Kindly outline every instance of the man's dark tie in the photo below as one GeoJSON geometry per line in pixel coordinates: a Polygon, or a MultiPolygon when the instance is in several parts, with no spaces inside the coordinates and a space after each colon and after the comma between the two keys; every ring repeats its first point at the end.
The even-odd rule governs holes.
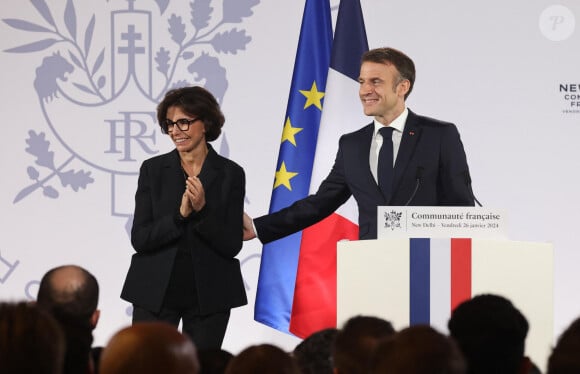
{"type": "Polygon", "coordinates": [[[382,146],[379,153],[378,162],[378,184],[387,203],[390,199],[392,191],[393,177],[393,148],[392,137],[393,127],[382,127],[379,131],[383,139],[382,146]]]}

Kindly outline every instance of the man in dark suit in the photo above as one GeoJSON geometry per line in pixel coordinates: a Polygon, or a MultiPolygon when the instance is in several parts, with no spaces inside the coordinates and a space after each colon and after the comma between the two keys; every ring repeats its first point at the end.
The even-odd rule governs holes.
{"type": "Polygon", "coordinates": [[[377,48],[363,54],[359,80],[360,85],[359,94],[365,115],[375,117],[373,122],[357,131],[342,136],[339,142],[339,149],[332,169],[316,193],[298,201],[286,208],[274,213],[251,220],[248,216],[244,216],[244,239],[249,240],[257,236],[264,244],[301,230],[325,218],[353,196],[358,206],[359,214],[359,239],[377,239],[377,206],[389,205],[452,206],[474,206],[466,157],[460,137],[455,125],[415,114],[406,107],[405,100],[412,91],[415,78],[415,69],[413,61],[403,53],[391,48],[377,48]]]}

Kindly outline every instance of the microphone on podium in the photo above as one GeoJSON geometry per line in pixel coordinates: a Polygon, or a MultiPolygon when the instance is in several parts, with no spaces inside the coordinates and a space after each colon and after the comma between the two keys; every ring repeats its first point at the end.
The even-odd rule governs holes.
{"type": "Polygon", "coordinates": [[[418,166],[416,172],[416,182],[415,187],[410,197],[406,203],[405,202],[404,206],[408,206],[414,198],[420,186],[424,167],[420,166],[418,166]]]}
{"type": "Polygon", "coordinates": [[[475,196],[472,189],[472,183],[469,171],[467,170],[466,170],[462,173],[464,174],[465,182],[468,188],[469,194],[470,192],[470,196],[480,208],[482,205],[475,196]]]}

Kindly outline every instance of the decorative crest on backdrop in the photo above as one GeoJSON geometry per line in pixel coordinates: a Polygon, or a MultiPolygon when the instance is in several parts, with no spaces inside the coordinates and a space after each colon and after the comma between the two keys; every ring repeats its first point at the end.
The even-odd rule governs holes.
{"type": "MultiPolygon", "coordinates": [[[[159,132],[154,109],[167,90],[188,85],[203,85],[222,103],[228,87],[227,73],[219,58],[245,50],[252,38],[238,25],[253,14],[253,8],[260,0],[240,0],[175,2],[175,6],[168,0],[128,0],[108,14],[89,14],[81,1],[67,0],[63,11],[57,9],[54,1],[30,0],[34,10],[27,19],[3,18],[4,23],[15,29],[30,33],[32,37],[30,42],[5,49],[5,53],[32,54],[39,57],[39,65],[35,70],[33,87],[46,124],[51,131],[47,133],[41,129],[29,129],[25,149],[35,163],[27,168],[28,179],[13,200],[14,204],[41,190],[47,198],[58,199],[65,187],[77,192],[94,183],[93,170],[109,173],[111,180],[111,212],[113,216],[127,217],[127,230],[132,222],[132,212],[115,197],[124,178],[136,179],[141,161],[160,152],[157,136],[159,132]],[[52,141],[53,137],[59,142],[55,145],[52,141]]],[[[226,156],[229,151],[224,133],[220,152],[226,156]]]]}

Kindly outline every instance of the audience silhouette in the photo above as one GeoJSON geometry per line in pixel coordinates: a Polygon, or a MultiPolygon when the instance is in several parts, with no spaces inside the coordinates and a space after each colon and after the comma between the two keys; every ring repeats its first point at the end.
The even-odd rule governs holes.
{"type": "MultiPolygon", "coordinates": [[[[141,322],[119,330],[104,347],[92,348],[93,332],[101,315],[98,306],[99,286],[95,277],[81,266],[65,265],[50,269],[41,280],[36,303],[0,301],[0,373],[95,374],[165,373],[170,374],[242,374],[251,373],[326,374],[436,373],[459,374],[540,374],[540,370],[525,354],[525,343],[529,328],[528,321],[509,299],[495,294],[482,294],[465,301],[454,309],[448,322],[449,337],[426,325],[410,326],[396,332],[391,323],[381,317],[360,315],[349,318],[340,329],[328,328],[312,334],[297,345],[291,353],[271,344],[251,345],[236,355],[222,349],[205,349],[198,352],[193,341],[165,321],[141,322]]],[[[561,334],[548,360],[546,374],[580,373],[580,317],[561,334]]]]}
{"type": "Polygon", "coordinates": [[[100,374],[198,374],[200,367],[195,347],[190,338],[178,331],[168,322],[142,322],[136,323],[117,332],[106,345],[101,355],[100,374]]]}
{"type": "Polygon", "coordinates": [[[32,303],[20,302],[16,303],[8,302],[0,302],[0,373],[11,373],[58,374],[62,373],[65,350],[65,341],[61,328],[52,316],[32,303]]]}
{"type": "Polygon", "coordinates": [[[487,294],[482,294],[464,302],[455,308],[448,322],[449,333],[457,342],[467,361],[469,374],[481,374],[486,373],[505,374],[528,373],[532,366],[530,361],[525,355],[525,341],[529,327],[527,320],[521,312],[507,299],[499,295],[487,294]]]}
{"type": "Polygon", "coordinates": [[[332,353],[333,365],[336,374],[367,374],[371,356],[375,348],[382,339],[392,336],[396,332],[390,322],[378,317],[370,316],[362,316],[358,315],[350,318],[338,332],[335,339],[332,353]]]}
{"type": "Polygon", "coordinates": [[[37,297],[37,305],[52,315],[60,325],[64,334],[66,342],[66,349],[63,374],[77,374],[97,372],[98,360],[93,360],[91,353],[93,338],[93,332],[99,320],[100,312],[97,308],[99,293],[99,288],[97,280],[91,273],[79,266],[73,265],[67,265],[54,268],[48,271],[41,280],[37,297]]]}
{"type": "Polygon", "coordinates": [[[227,374],[247,374],[266,373],[289,374],[299,374],[301,373],[297,363],[291,355],[275,345],[266,344],[251,346],[243,350],[237,355],[230,360],[225,372],[227,374]]]}
{"type": "Polygon", "coordinates": [[[303,374],[333,374],[332,349],[335,338],[338,332],[337,328],[327,328],[314,333],[309,336],[297,345],[293,350],[293,354],[303,374]]]}
{"type": "Polygon", "coordinates": [[[578,318],[569,325],[559,337],[555,346],[552,351],[548,360],[547,369],[547,374],[573,374],[580,373],[580,318],[578,318]]]}
{"type": "Polygon", "coordinates": [[[453,339],[426,325],[416,325],[404,329],[387,338],[380,342],[373,354],[369,374],[429,374],[433,373],[462,374],[466,373],[466,364],[463,356],[453,339]]]}
{"type": "Polygon", "coordinates": [[[204,349],[198,350],[198,357],[200,364],[200,374],[223,374],[229,362],[233,357],[233,354],[221,348],[208,348],[204,349]]]}

